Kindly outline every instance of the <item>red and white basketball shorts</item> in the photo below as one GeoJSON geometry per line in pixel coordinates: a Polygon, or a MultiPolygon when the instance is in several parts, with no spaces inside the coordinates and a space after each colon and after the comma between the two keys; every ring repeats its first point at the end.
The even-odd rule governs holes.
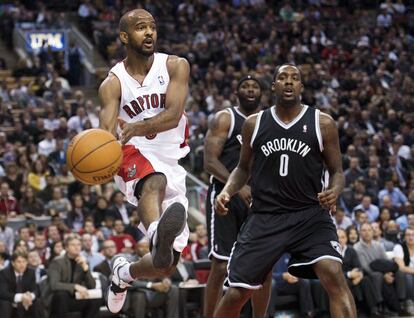
{"type": "MultiPolygon", "coordinates": [[[[123,161],[117,176],[114,177],[115,181],[119,188],[125,195],[128,201],[133,205],[138,206],[138,199],[134,196],[135,188],[139,181],[151,173],[160,172],[166,176],[167,180],[167,185],[164,200],[161,207],[163,211],[174,202],[178,202],[184,205],[187,212],[188,208],[188,200],[186,196],[186,172],[184,168],[180,166],[176,160],[167,159],[162,156],[162,152],[157,153],[146,151],[141,152],[132,145],[123,146],[123,161]]],[[[173,246],[176,251],[181,252],[187,245],[189,234],[189,229],[187,224],[185,228],[176,239],[173,246]]],[[[139,228],[143,233],[148,234],[141,222],[139,228]]]]}

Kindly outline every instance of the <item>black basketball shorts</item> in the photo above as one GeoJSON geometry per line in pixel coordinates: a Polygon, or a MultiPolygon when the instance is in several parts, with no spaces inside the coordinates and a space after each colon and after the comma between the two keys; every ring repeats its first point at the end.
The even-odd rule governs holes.
{"type": "Polygon", "coordinates": [[[291,254],[288,271],[295,276],[305,278],[317,278],[312,265],[323,259],[329,259],[343,263],[342,259],[335,226],[329,213],[319,207],[314,207],[303,211],[278,214],[252,213],[248,217],[241,230],[230,256],[226,285],[232,287],[241,287],[251,289],[257,289],[261,287],[266,277],[282,254],[286,252],[291,254]]]}
{"type": "Polygon", "coordinates": [[[206,201],[206,212],[207,226],[209,241],[208,239],[209,249],[209,258],[215,257],[214,258],[227,261],[229,259],[232,248],[242,225],[246,219],[250,208],[240,199],[238,195],[233,196],[227,205],[229,209],[229,213],[224,216],[216,215],[214,206],[215,199],[221,191],[224,185],[214,183],[210,185],[206,201]]]}

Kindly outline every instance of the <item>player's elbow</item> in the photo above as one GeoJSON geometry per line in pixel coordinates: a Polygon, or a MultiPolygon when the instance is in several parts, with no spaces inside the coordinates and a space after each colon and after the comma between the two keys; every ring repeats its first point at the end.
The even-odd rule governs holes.
{"type": "Polygon", "coordinates": [[[213,174],[213,169],[214,165],[213,161],[209,155],[204,154],[203,166],[205,171],[210,174],[213,174]]]}

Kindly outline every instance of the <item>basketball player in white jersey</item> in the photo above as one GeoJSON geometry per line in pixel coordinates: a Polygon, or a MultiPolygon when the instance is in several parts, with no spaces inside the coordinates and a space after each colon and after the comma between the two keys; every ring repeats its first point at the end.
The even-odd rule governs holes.
{"type": "Polygon", "coordinates": [[[137,9],[123,14],[119,24],[121,41],[126,47],[127,57],[112,68],[100,87],[99,96],[103,107],[100,116],[100,127],[118,136],[123,146],[123,162],[115,180],[129,202],[138,206],[141,223],[139,228],[149,237],[152,251],[136,263],[129,263],[123,256],[115,257],[112,265],[113,277],[108,293],[107,305],[111,312],[116,313],[121,310],[125,300],[128,286],[135,279],[151,279],[166,276],[174,270],[181,251],[187,244],[189,230],[186,222],[188,202],[185,196],[185,170],[178,164],[178,160],[186,155],[189,151],[186,141],[187,122],[184,113],[184,104],[188,93],[189,65],[185,58],[155,52],[157,34],[155,21],[150,13],[142,9],[137,9]]]}

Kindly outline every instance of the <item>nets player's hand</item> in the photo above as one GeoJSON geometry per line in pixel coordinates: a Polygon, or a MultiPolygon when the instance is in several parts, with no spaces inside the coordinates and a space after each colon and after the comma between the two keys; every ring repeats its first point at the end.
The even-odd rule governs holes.
{"type": "Polygon", "coordinates": [[[239,192],[238,194],[239,196],[245,204],[249,207],[250,207],[252,199],[251,194],[251,190],[250,186],[245,185],[239,192]]]}
{"type": "Polygon", "coordinates": [[[327,210],[331,210],[334,214],[336,211],[336,203],[338,196],[338,194],[332,189],[328,189],[319,193],[318,194],[318,199],[321,206],[323,208],[327,210]]]}
{"type": "Polygon", "coordinates": [[[228,193],[226,192],[222,192],[217,196],[215,204],[215,210],[218,215],[225,215],[228,213],[228,209],[225,205],[230,201],[230,197],[228,193]]]}

